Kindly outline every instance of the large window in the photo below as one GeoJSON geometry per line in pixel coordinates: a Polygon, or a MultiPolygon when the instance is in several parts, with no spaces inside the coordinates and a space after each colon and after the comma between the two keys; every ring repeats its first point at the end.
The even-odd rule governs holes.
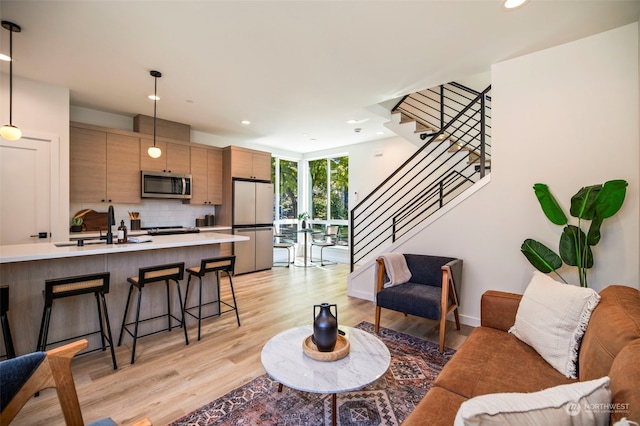
{"type": "Polygon", "coordinates": [[[290,219],[296,219],[298,212],[298,162],[287,160],[276,157],[272,157],[272,180],[275,190],[275,207],[276,211],[274,217],[275,221],[290,219]]]}
{"type": "Polygon", "coordinates": [[[310,190],[310,203],[311,211],[310,213],[312,220],[335,221],[348,219],[348,156],[340,156],[309,161],[310,190]]]}
{"type": "Polygon", "coordinates": [[[271,179],[274,184],[275,200],[274,223],[279,234],[284,234],[293,241],[297,241],[297,232],[299,225],[298,214],[306,211],[311,218],[309,222],[312,227],[319,232],[323,231],[327,225],[339,225],[341,239],[346,242],[348,238],[348,217],[349,213],[348,198],[348,156],[336,156],[313,160],[307,162],[283,159],[279,157],[272,157],[272,174],[271,179]]]}

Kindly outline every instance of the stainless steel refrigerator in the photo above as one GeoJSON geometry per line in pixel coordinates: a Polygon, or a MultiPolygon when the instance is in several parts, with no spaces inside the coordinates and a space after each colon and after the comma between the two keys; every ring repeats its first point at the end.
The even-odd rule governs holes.
{"type": "Polygon", "coordinates": [[[273,226],[274,204],[274,186],[271,182],[239,179],[233,179],[233,234],[249,237],[249,241],[234,242],[234,253],[236,257],[235,268],[235,274],[239,274],[269,269],[273,266],[273,226]]]}

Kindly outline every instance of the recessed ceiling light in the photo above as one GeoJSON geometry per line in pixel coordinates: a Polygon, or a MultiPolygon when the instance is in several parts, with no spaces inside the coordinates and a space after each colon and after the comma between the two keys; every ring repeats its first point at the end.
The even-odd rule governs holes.
{"type": "Polygon", "coordinates": [[[8,62],[12,60],[11,59],[10,56],[9,56],[5,54],[0,54],[0,60],[8,62]]]}
{"type": "Polygon", "coordinates": [[[375,134],[379,135],[383,135],[385,133],[383,131],[379,131],[375,134]]]}
{"type": "Polygon", "coordinates": [[[358,121],[354,119],[351,119],[346,122],[349,124],[356,124],[358,121]]]}
{"type": "Polygon", "coordinates": [[[248,120],[243,120],[242,119],[241,124],[246,125],[248,125],[252,123],[248,120]]]}
{"type": "Polygon", "coordinates": [[[504,9],[509,10],[513,10],[521,7],[529,1],[527,0],[502,0],[501,4],[504,9]]]}
{"type": "Polygon", "coordinates": [[[147,97],[151,100],[160,100],[160,97],[154,95],[150,95],[147,97]]]}

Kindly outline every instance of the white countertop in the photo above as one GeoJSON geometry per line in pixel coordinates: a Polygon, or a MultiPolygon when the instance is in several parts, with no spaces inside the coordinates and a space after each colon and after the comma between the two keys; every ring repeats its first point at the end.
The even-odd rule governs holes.
{"type": "MultiPolygon", "coordinates": [[[[69,235],[70,240],[86,239],[97,238],[101,236],[100,232],[90,231],[85,231],[83,232],[70,232],[69,235]]],[[[196,227],[201,232],[216,232],[230,230],[233,228],[230,226],[213,226],[211,227],[196,227]]],[[[129,230],[128,233],[129,236],[147,235],[147,230],[129,230]]],[[[104,235],[104,233],[101,234],[104,235]]]]}
{"type": "Polygon", "coordinates": [[[186,234],[153,236],[151,242],[139,243],[116,244],[108,245],[102,242],[98,243],[85,242],[84,246],[73,245],[60,247],[56,246],[57,242],[42,242],[36,243],[0,246],[0,264],[5,263],[75,257],[140,251],[180,247],[223,243],[248,240],[248,237],[239,236],[214,232],[201,232],[186,234]]]}

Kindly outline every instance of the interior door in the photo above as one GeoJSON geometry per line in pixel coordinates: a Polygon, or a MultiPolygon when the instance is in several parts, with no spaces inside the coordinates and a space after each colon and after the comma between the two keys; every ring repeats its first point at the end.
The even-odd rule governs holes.
{"type": "Polygon", "coordinates": [[[51,231],[51,141],[26,136],[16,141],[0,140],[0,245],[19,244],[39,241],[39,237],[49,238],[51,231]]]}

